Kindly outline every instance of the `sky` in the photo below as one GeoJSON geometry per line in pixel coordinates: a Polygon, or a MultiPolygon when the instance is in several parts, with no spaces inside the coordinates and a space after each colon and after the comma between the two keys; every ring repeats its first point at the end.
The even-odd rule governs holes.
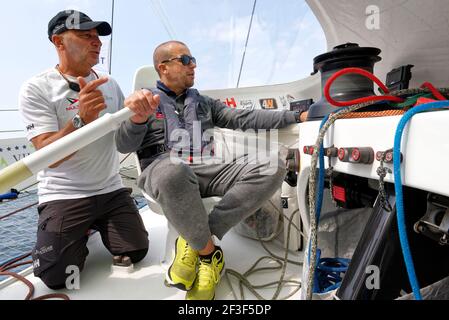
{"type": "MultiPolygon", "coordinates": [[[[111,74],[119,83],[125,95],[132,93],[132,81],[135,70],[144,65],[152,65],[152,54],[158,44],[173,39],[185,42],[198,62],[195,88],[202,90],[228,88],[236,88],[255,0],[115,0],[114,22],[113,26],[111,74]]],[[[244,87],[291,82],[308,76],[313,70],[313,58],[327,51],[325,37],[321,27],[304,0],[257,0],[256,8],[241,76],[240,87],[244,87]]],[[[47,23],[57,12],[67,9],[82,10],[94,20],[103,20],[112,23],[112,0],[17,0],[3,2],[0,14],[0,33],[2,41],[2,50],[0,50],[1,90],[0,110],[17,109],[17,97],[22,83],[33,76],[56,65],[58,61],[54,47],[47,38],[47,23]]],[[[8,113],[2,112],[0,116],[0,131],[17,127],[16,121],[5,121],[8,113]]],[[[111,37],[102,38],[105,48],[111,42],[111,37]]]]}

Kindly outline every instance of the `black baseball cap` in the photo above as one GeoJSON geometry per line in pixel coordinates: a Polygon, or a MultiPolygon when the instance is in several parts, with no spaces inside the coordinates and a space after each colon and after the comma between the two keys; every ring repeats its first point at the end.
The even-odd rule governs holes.
{"type": "Polygon", "coordinates": [[[74,10],[65,10],[60,12],[54,17],[50,21],[48,25],[48,36],[51,42],[52,40],[52,36],[56,34],[60,34],[66,31],[71,30],[81,30],[85,31],[93,29],[97,29],[99,36],[107,36],[112,33],[112,29],[109,23],[104,21],[94,21],[84,13],[74,10]]]}

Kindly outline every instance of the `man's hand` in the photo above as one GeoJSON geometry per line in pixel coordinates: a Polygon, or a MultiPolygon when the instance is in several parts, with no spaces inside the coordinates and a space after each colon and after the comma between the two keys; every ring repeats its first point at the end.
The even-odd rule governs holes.
{"type": "Polygon", "coordinates": [[[159,105],[160,101],[160,95],[153,95],[151,91],[144,89],[135,92],[125,100],[125,107],[127,107],[133,111],[135,115],[129,119],[136,124],[143,124],[147,122],[149,118],[156,110],[159,105]]]}
{"type": "Polygon", "coordinates": [[[300,122],[302,123],[307,121],[308,117],[308,111],[303,111],[305,112],[301,112],[300,115],[300,122]]]}
{"type": "Polygon", "coordinates": [[[79,97],[79,114],[84,123],[87,124],[92,122],[98,119],[100,112],[106,109],[105,99],[102,92],[96,88],[106,83],[109,79],[105,77],[92,81],[87,84],[83,77],[78,77],[79,84],[81,89],[79,97]]]}

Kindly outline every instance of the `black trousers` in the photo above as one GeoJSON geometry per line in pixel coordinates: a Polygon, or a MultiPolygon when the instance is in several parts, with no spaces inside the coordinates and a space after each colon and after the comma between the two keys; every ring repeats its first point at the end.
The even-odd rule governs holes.
{"type": "Polygon", "coordinates": [[[43,204],[38,208],[39,216],[36,245],[33,252],[34,274],[41,279],[50,288],[64,288],[67,277],[66,271],[69,266],[77,266],[81,272],[89,252],[86,245],[88,240],[88,231],[92,229],[98,230],[105,246],[112,255],[122,255],[128,253],[134,253],[134,263],[144,258],[148,250],[148,235],[136,206],[127,189],[121,189],[114,192],[83,199],[54,201],[43,204]]]}

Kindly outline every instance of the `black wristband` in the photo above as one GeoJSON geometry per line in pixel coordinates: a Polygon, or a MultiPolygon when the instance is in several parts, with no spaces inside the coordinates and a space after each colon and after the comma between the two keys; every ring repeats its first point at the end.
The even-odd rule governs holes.
{"type": "Polygon", "coordinates": [[[304,111],[295,111],[295,115],[296,121],[297,123],[301,123],[301,116],[304,111]]]}

